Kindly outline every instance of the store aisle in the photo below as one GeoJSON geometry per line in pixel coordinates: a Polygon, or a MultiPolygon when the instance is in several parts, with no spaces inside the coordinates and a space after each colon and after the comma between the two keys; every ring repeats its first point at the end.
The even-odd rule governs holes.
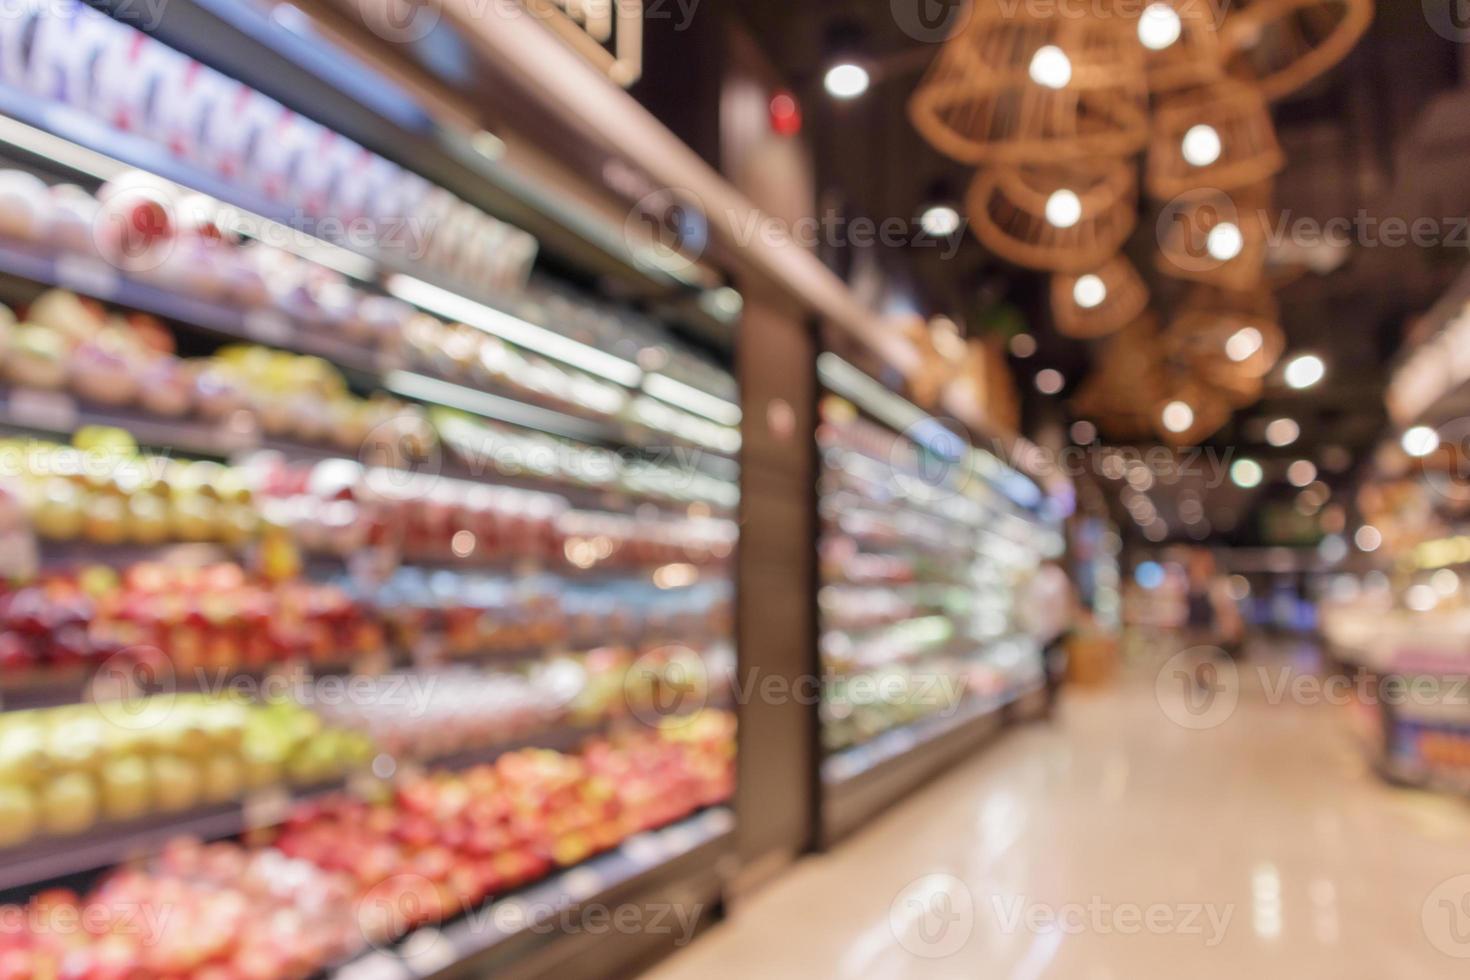
{"type": "Polygon", "coordinates": [[[1166,978],[1319,977],[1354,980],[1460,975],[1470,954],[1470,876],[1470,832],[1470,807],[1446,798],[1388,788],[1371,775],[1341,706],[1295,703],[1281,694],[1283,679],[1311,674],[1309,650],[1256,651],[1240,672],[1239,699],[1233,710],[1183,716],[1171,673],[1140,668],[1110,691],[1072,695],[1057,721],[1016,730],[831,854],[804,862],[651,975],[658,980],[765,977],[937,977],[1093,980],[1166,978]],[[1193,731],[1172,719],[1203,717],[1217,725],[1193,731]]]}

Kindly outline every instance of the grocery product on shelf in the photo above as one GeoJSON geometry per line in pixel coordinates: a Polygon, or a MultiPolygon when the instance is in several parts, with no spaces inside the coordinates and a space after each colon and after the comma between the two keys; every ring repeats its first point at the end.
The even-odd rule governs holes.
{"type": "Polygon", "coordinates": [[[740,410],[733,378],[653,317],[680,316],[688,296],[603,302],[580,291],[601,280],[561,265],[532,276],[538,241],[477,208],[506,191],[463,184],[464,161],[426,166],[450,191],[87,5],[64,2],[0,12],[0,114],[13,118],[0,177],[0,271],[7,308],[0,319],[0,888],[32,895],[21,926],[0,936],[0,975],[305,978],[330,973],[372,944],[386,943],[729,798],[733,787],[734,717],[702,708],[726,703],[734,674],[733,605],[740,410]],[[143,942],[116,919],[116,903],[171,916],[143,942]],[[95,932],[61,936],[44,924],[57,907],[92,916],[95,932]],[[42,891],[59,878],[85,894],[42,891]],[[404,920],[400,896],[425,913],[404,920]]]}
{"type": "Polygon", "coordinates": [[[5,800],[0,846],[15,847],[36,836],[69,836],[84,833],[101,823],[236,801],[250,791],[276,785],[312,786],[338,779],[369,761],[375,749],[365,736],[324,724],[310,710],[286,703],[251,705],[229,697],[169,694],[0,715],[0,796],[5,800]]]}
{"type": "Polygon", "coordinates": [[[353,659],[386,652],[387,638],[378,617],[338,586],[295,579],[277,582],[250,575],[236,563],[190,566],[180,563],[142,562],[119,571],[96,563],[73,570],[49,571],[36,581],[0,591],[0,682],[11,683],[61,668],[80,667],[94,670],[105,663],[146,662],[158,669],[168,669],[177,683],[197,682],[201,672],[235,669],[258,669],[302,661],[320,667],[345,665],[353,659]]]}
{"type": "MultiPolygon", "coordinates": [[[[52,99],[106,127],[152,141],[161,150],[224,179],[268,210],[299,210],[323,236],[340,238],[381,258],[407,259],[454,281],[512,288],[524,281],[536,251],[535,240],[265,96],[190,59],[137,30],[78,3],[21,5],[0,18],[0,37],[11,39],[22,63],[7,65],[7,78],[38,98],[52,99]],[[20,44],[20,37],[55,37],[55,43],[20,44]],[[376,231],[371,243],[360,242],[363,227],[376,231]],[[168,99],[151,97],[161,89],[172,94],[168,99]]],[[[52,209],[34,205],[13,210],[8,227],[40,239],[54,223],[52,209]]]]}
{"type": "Polygon", "coordinates": [[[1010,498],[1010,485],[987,477],[986,472],[1006,473],[993,457],[985,469],[963,456],[943,456],[916,441],[921,423],[901,435],[863,417],[855,403],[830,395],[823,401],[817,437],[823,463],[819,508],[822,521],[819,545],[821,634],[819,648],[825,680],[821,715],[824,745],[830,753],[858,745],[886,731],[934,716],[954,714],[966,700],[1004,701],[1038,682],[1041,670],[1040,649],[1026,637],[1015,611],[1015,598],[1027,575],[1058,542],[1045,520],[1010,498]]]}
{"type": "Polygon", "coordinates": [[[238,471],[215,462],[174,460],[163,456],[139,453],[131,436],[120,430],[91,429],[79,432],[74,447],[32,439],[0,440],[0,453],[7,462],[5,479],[21,502],[30,524],[43,539],[60,542],[80,540],[99,545],[155,545],[171,542],[208,542],[236,548],[255,538],[262,527],[252,491],[238,471]]]}
{"type": "Polygon", "coordinates": [[[726,799],[732,789],[733,718],[717,711],[671,721],[658,731],[628,733],[590,742],[575,756],[548,750],[522,750],[459,773],[439,771],[408,777],[377,799],[341,794],[297,804],[280,829],[256,831],[245,846],[177,839],[141,867],[115,870],[84,898],[60,889],[40,893],[24,908],[7,908],[7,921],[20,924],[0,938],[0,966],[8,976],[64,976],[60,969],[142,971],[148,975],[210,975],[207,971],[235,969],[250,977],[304,977],[345,960],[368,945],[390,942],[419,926],[455,919],[495,896],[602,852],[645,830],[662,826],[726,799]],[[58,915],[82,915],[95,929],[48,929],[58,915]]]}

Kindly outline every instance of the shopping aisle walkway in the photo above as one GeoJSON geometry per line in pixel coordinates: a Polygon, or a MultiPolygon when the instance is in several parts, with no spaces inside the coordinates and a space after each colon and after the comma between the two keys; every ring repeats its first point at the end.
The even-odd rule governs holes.
{"type": "Polygon", "coordinates": [[[1257,653],[1241,671],[1238,701],[1188,713],[1169,671],[1136,670],[1112,690],[1070,696],[1057,721],[1012,732],[833,852],[800,864],[651,975],[658,980],[933,977],[1092,980],[1300,978],[1383,980],[1466,976],[1470,958],[1470,876],[1470,846],[1470,807],[1456,800],[1385,787],[1369,773],[1342,708],[1281,698],[1280,681],[1313,670],[1305,651],[1257,653]]]}

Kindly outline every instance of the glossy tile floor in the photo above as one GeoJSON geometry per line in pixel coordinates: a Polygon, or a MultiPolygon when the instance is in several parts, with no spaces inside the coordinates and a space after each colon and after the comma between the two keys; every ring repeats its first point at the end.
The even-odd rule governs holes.
{"type": "Polygon", "coordinates": [[[1370,773],[1345,707],[1283,685],[1283,679],[1313,676],[1313,650],[1256,648],[1234,677],[1216,680],[1203,700],[1171,664],[1137,665],[1109,689],[1070,692],[1055,720],[1014,730],[829,854],[806,860],[735,909],[731,917],[649,974],[656,980],[728,978],[987,978],[1092,980],[1332,978],[1336,980],[1394,980],[1470,976],[1470,803],[1385,786],[1370,773]]]}

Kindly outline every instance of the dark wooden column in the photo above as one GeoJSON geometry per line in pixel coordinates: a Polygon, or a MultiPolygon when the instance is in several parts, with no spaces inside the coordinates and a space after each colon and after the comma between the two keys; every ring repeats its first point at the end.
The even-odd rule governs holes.
{"type": "Polygon", "coordinates": [[[737,626],[740,650],[738,689],[746,694],[741,704],[737,803],[739,848],[744,872],[736,884],[736,893],[752,888],[808,849],[813,839],[816,813],[817,715],[812,702],[780,693],[811,694],[816,671],[815,616],[815,340],[805,313],[788,300],[756,287],[745,291],[746,305],[738,339],[737,366],[745,411],[737,626]]]}

